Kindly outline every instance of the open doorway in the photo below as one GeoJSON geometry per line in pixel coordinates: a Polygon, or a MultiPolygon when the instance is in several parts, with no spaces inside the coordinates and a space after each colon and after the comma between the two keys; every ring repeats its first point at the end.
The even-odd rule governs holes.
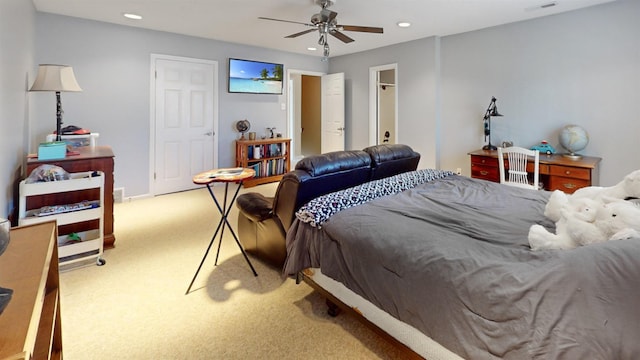
{"type": "Polygon", "coordinates": [[[397,143],[397,96],[398,92],[397,83],[397,64],[390,64],[370,68],[370,99],[369,104],[370,108],[369,135],[369,145],[388,144],[393,144],[397,143]]]}
{"type": "Polygon", "coordinates": [[[305,156],[312,155],[321,153],[321,77],[309,75],[301,75],[300,98],[300,123],[301,127],[300,146],[300,155],[305,156]]]}
{"type": "Polygon", "coordinates": [[[288,127],[289,125],[288,133],[291,138],[291,145],[292,153],[291,162],[294,164],[305,156],[316,154],[320,154],[321,138],[321,77],[323,73],[312,72],[300,70],[288,70],[288,127]]]}
{"type": "Polygon", "coordinates": [[[304,156],[314,155],[334,151],[344,150],[345,142],[345,86],[344,73],[326,74],[292,70],[288,71],[288,96],[289,110],[288,133],[292,140],[292,161],[296,162],[304,156]]]}

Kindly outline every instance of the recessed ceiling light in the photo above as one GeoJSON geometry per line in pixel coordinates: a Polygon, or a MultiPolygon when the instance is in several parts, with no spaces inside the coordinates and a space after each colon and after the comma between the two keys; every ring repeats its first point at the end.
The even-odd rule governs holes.
{"type": "Polygon", "coordinates": [[[142,16],[137,14],[131,13],[124,13],[123,16],[130,19],[137,20],[141,20],[142,18],[142,16]]]}
{"type": "Polygon", "coordinates": [[[397,23],[397,26],[402,28],[406,28],[411,26],[411,23],[410,22],[402,21],[397,23]]]}
{"type": "Polygon", "coordinates": [[[314,47],[308,47],[307,50],[311,51],[315,51],[318,49],[314,47]]]}

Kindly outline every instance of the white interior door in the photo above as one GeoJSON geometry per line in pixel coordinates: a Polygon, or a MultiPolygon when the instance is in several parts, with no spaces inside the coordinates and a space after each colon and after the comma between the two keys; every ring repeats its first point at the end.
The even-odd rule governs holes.
{"type": "Polygon", "coordinates": [[[344,79],[344,73],[322,75],[321,86],[322,99],[321,112],[321,131],[322,135],[321,142],[321,152],[324,153],[334,151],[344,150],[345,146],[345,102],[344,79]]]}
{"type": "Polygon", "coordinates": [[[214,168],[215,159],[214,152],[216,124],[216,109],[215,89],[217,89],[217,62],[203,61],[179,58],[156,58],[154,63],[155,67],[155,168],[153,176],[153,191],[155,195],[186,190],[194,188],[192,177],[196,174],[214,168]]]}

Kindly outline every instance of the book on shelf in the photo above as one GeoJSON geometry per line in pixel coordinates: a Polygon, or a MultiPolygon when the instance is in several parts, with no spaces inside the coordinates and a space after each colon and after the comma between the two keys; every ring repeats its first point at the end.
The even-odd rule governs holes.
{"type": "Polygon", "coordinates": [[[257,177],[261,177],[261,162],[257,162],[257,163],[250,165],[249,164],[249,168],[253,169],[254,170],[256,175],[255,174],[256,179],[257,177]]]}

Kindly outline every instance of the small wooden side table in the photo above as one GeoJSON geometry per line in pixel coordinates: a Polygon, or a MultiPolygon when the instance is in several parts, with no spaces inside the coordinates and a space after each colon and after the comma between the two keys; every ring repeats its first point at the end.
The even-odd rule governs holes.
{"type": "Polygon", "coordinates": [[[229,213],[235,201],[244,180],[255,177],[255,171],[248,168],[227,168],[225,169],[214,169],[195,175],[192,180],[196,184],[206,186],[221,216],[221,218],[198,268],[185,294],[189,293],[198,274],[201,269],[218,234],[220,231],[220,237],[215,261],[215,265],[217,265],[218,258],[225,227],[226,225],[234,238],[244,257],[253,272],[254,276],[258,275],[238,239],[228,220],[229,213]],[[225,189],[223,203],[221,206],[212,189],[211,184],[220,182],[225,184],[225,189]],[[228,187],[230,183],[237,183],[237,188],[230,201],[227,201],[228,197],[228,187]]]}

